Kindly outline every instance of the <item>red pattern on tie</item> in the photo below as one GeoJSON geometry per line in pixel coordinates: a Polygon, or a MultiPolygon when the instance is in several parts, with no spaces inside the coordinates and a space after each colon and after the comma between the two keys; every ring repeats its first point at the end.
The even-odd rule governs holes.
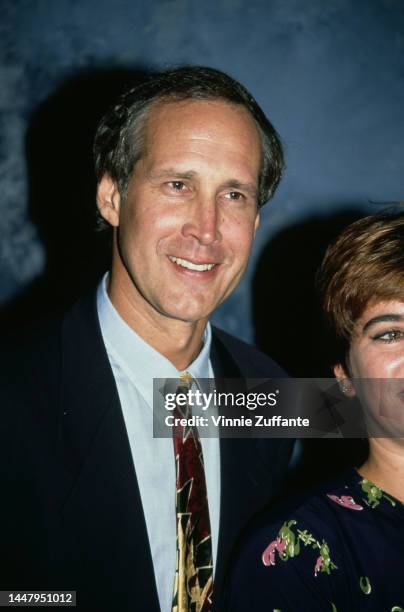
{"type": "MultiPolygon", "coordinates": [[[[176,513],[177,535],[177,551],[176,570],[172,612],[210,612],[212,607],[213,571],[211,534],[208,503],[203,456],[198,430],[191,427],[178,425],[173,428],[173,437],[176,467],[176,513]]],[[[191,416],[190,406],[181,407],[177,405],[173,414],[175,418],[186,418],[191,416]]],[[[186,393],[192,384],[190,376],[186,375],[177,389],[177,393],[186,393]]]]}

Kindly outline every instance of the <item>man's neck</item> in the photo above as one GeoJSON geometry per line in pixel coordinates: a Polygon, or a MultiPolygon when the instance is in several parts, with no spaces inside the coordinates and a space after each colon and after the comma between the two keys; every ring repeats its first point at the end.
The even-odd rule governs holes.
{"type": "Polygon", "coordinates": [[[166,358],[179,370],[185,370],[197,357],[203,345],[203,334],[208,320],[198,321],[194,323],[173,319],[157,312],[140,296],[125,291],[117,278],[110,274],[107,283],[107,291],[112,304],[125,322],[147,343],[166,358]],[[141,299],[143,307],[138,306],[141,299]]]}
{"type": "Polygon", "coordinates": [[[359,470],[359,473],[365,478],[369,480],[382,489],[404,503],[404,439],[374,438],[369,440],[370,448],[370,452],[369,457],[359,470]]]}

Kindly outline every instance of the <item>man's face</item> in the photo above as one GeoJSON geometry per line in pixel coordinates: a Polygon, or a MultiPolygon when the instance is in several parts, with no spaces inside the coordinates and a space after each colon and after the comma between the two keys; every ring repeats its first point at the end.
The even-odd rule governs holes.
{"type": "Polygon", "coordinates": [[[257,203],[258,176],[261,164],[261,141],[253,120],[244,108],[219,101],[183,101],[158,104],[151,109],[146,121],[146,133],[143,157],[136,164],[124,202],[115,192],[117,237],[118,247],[113,259],[112,276],[119,277],[119,283],[131,305],[147,314],[190,322],[203,321],[233,291],[244,273],[258,222],[257,203]]]}

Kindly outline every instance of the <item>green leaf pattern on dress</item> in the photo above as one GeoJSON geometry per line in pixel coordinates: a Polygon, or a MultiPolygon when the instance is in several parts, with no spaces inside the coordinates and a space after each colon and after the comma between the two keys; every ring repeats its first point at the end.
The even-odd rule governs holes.
{"type": "Polygon", "coordinates": [[[364,576],[361,576],[359,580],[359,584],[361,589],[364,594],[369,595],[371,592],[371,585],[368,577],[364,576]]]}
{"type": "MultiPolygon", "coordinates": [[[[283,562],[299,555],[301,551],[301,544],[305,547],[309,547],[319,552],[314,569],[315,578],[320,573],[330,574],[332,570],[338,569],[337,565],[331,560],[330,553],[330,548],[324,539],[320,542],[315,536],[306,529],[304,530],[297,528],[297,521],[293,519],[284,522],[278,533],[277,537],[267,546],[262,555],[262,560],[265,566],[275,565],[276,553],[283,562]]],[[[392,507],[396,506],[397,502],[386,494],[384,491],[367,479],[363,479],[358,483],[365,496],[362,501],[369,507],[374,509],[381,503],[383,499],[389,502],[392,507]]],[[[359,579],[359,585],[361,590],[364,595],[370,595],[372,591],[371,583],[367,576],[361,576],[359,579]]],[[[404,608],[397,605],[391,608],[391,612],[404,612],[404,608]]],[[[340,506],[350,509],[357,504],[353,498],[349,506],[339,503],[340,506]]],[[[331,612],[338,612],[334,603],[330,602],[331,608],[331,612]]],[[[335,502],[336,502],[335,496],[327,496],[335,502]]],[[[272,612],[278,612],[277,609],[272,612]]]]}
{"type": "Polygon", "coordinates": [[[396,502],[382,491],[382,490],[367,479],[363,479],[359,483],[363,491],[367,496],[365,503],[372,508],[377,507],[382,499],[384,498],[389,501],[392,506],[396,506],[396,502]]]}
{"type": "Polygon", "coordinates": [[[328,545],[323,539],[320,543],[307,529],[303,530],[295,528],[297,521],[292,519],[288,521],[284,522],[277,535],[276,539],[269,544],[263,553],[262,560],[265,566],[275,565],[276,552],[282,561],[285,561],[300,554],[300,542],[306,547],[309,546],[320,553],[316,561],[314,569],[314,575],[316,576],[320,573],[325,573],[330,574],[331,570],[337,569],[330,556],[330,550],[328,545]]]}

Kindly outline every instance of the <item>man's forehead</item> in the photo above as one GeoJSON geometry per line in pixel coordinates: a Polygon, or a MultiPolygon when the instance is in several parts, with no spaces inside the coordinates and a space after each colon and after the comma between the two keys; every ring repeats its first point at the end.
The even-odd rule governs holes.
{"type": "Polygon", "coordinates": [[[176,123],[185,121],[190,118],[194,127],[202,125],[230,123],[238,123],[239,127],[243,126],[245,130],[250,130],[260,141],[260,136],[254,119],[248,109],[239,104],[233,103],[222,98],[207,98],[201,99],[189,98],[177,100],[168,98],[156,101],[150,108],[146,117],[146,127],[147,131],[154,131],[168,122],[176,123]]]}
{"type": "MultiPolygon", "coordinates": [[[[233,155],[235,160],[250,168],[254,174],[260,170],[262,161],[262,144],[261,137],[254,120],[248,111],[240,105],[232,104],[221,99],[196,100],[192,99],[186,100],[162,101],[151,108],[146,118],[142,158],[153,157],[154,159],[163,155],[165,160],[178,158],[182,153],[193,152],[206,152],[218,161],[223,153],[233,155]]],[[[184,171],[193,169],[183,167],[184,171]]]]}

